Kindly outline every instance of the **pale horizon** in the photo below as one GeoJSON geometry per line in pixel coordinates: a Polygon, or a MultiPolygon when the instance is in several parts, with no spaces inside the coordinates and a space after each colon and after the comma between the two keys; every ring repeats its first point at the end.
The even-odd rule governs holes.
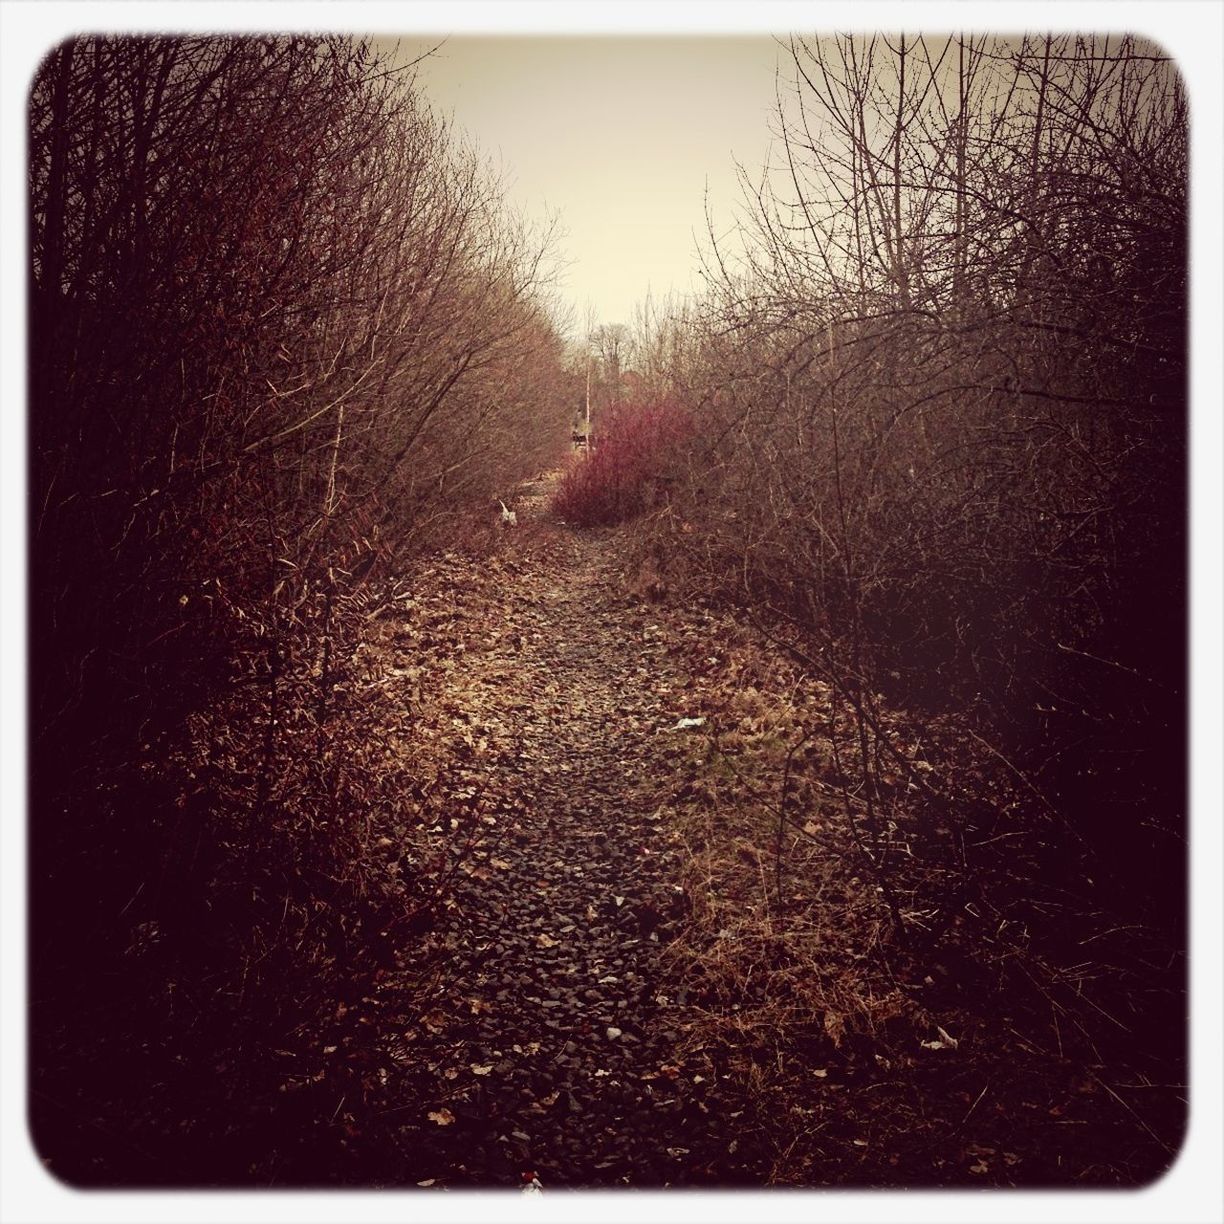
{"type": "Polygon", "coordinates": [[[740,198],[736,162],[757,173],[767,159],[779,47],[773,36],[586,37],[466,36],[424,38],[408,34],[378,38],[374,45],[406,63],[441,43],[418,67],[417,86],[429,104],[502,169],[510,202],[538,223],[555,213],[561,227],[555,253],[563,268],[556,297],[577,324],[590,308],[597,323],[632,323],[636,307],[649,295],[656,302],[698,290],[699,246],[705,245],[707,196],[714,225],[724,231],[731,226],[740,198]]]}

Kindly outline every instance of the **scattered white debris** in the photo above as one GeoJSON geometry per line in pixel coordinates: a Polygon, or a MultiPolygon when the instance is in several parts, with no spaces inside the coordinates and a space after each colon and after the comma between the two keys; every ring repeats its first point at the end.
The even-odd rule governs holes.
{"type": "Polygon", "coordinates": [[[959,1045],[959,1040],[948,1034],[946,1030],[937,1025],[936,1027],[940,1038],[939,1040],[923,1041],[919,1044],[924,1048],[935,1050],[944,1049],[956,1049],[959,1045]]]}
{"type": "Polygon", "coordinates": [[[689,729],[704,726],[707,720],[704,716],[697,717],[681,717],[674,726],[670,730],[675,731],[689,729]]]}

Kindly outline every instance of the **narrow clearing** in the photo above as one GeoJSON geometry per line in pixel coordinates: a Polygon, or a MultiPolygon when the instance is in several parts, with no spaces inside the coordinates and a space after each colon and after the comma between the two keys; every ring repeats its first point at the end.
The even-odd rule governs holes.
{"type": "Polygon", "coordinates": [[[648,583],[626,582],[626,533],[572,530],[546,511],[551,482],[541,480],[515,500],[520,522],[492,543],[429,558],[371,620],[359,677],[346,697],[386,742],[391,776],[416,779],[406,840],[379,838],[386,869],[402,877],[420,922],[386,948],[384,970],[358,982],[317,1036],[319,1052],[282,1083],[269,1117],[284,1138],[259,1167],[271,1183],[513,1187],[531,1169],[550,1187],[750,1185],[1131,1185],[1161,1171],[1174,1151],[1184,1097],[1164,1065],[1179,1040],[1156,945],[1103,908],[1084,909],[1033,858],[1052,835],[954,721],[881,715],[914,770],[955,786],[965,818],[924,809],[905,770],[882,770],[877,791],[894,819],[892,886],[912,939],[897,947],[882,896],[845,813],[855,799],[843,768],[848,723],[831,691],[729,615],[678,600],[652,603],[648,583]],[[966,853],[981,883],[974,893],[957,891],[966,853]],[[297,1101],[304,1127],[290,1143],[286,1120],[297,1101]]]}
{"type": "Polygon", "coordinates": [[[607,533],[578,534],[547,518],[543,489],[519,502],[520,526],[509,531],[496,565],[501,623],[466,640],[439,703],[470,739],[471,761],[447,778],[447,802],[481,806],[484,841],[458,873],[444,976],[449,988],[399,1055],[413,1067],[421,1117],[412,1137],[414,1171],[443,1183],[506,1183],[530,1167],[554,1184],[655,1184],[734,1177],[736,1144],[727,1152],[734,1103],[721,1099],[716,1082],[673,1066],[686,998],[671,988],[659,957],[683,911],[677,848],[656,811],[684,713],[683,680],[640,599],[627,598],[607,533]]]}

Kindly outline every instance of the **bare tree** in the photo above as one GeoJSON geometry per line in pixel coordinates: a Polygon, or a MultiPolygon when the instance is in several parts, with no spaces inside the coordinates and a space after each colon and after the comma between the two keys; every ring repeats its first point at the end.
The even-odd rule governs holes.
{"type": "MultiPolygon", "coordinates": [[[[173,968],[143,988],[165,1027],[180,998],[197,1018],[241,1007],[255,1065],[270,1031],[289,1031],[326,997],[339,963],[353,977],[375,971],[383,929],[409,921],[406,881],[369,868],[376,821],[407,837],[402,802],[386,797],[387,759],[343,694],[377,583],[450,519],[542,469],[564,446],[567,378],[549,300],[552,232],[513,215],[483,158],[425,107],[411,79],[350,38],[78,37],[54,49],[36,75],[29,101],[32,902],[40,1052],[73,1020],[57,984],[127,981],[122,955],[134,927],[155,923],[173,968]]],[[[58,1039],[73,1065],[62,1090],[88,1093],[91,1036],[76,1029],[58,1039]]],[[[130,1050],[131,1092],[141,1093],[140,1058],[130,1050]]]]}
{"type": "Polygon", "coordinates": [[[755,181],[742,173],[747,217],[736,241],[710,245],[705,273],[710,290],[690,333],[701,346],[703,378],[688,382],[703,417],[683,519],[702,528],[673,542],[694,564],[815,644],[802,648],[844,695],[866,737],[856,756],[868,787],[881,725],[873,693],[931,709],[963,704],[1036,788],[1075,809],[1078,824],[1128,872],[1158,843],[1173,863],[1179,786],[1162,764],[1181,723],[1183,553],[1186,108],[1177,74],[1157,50],[1128,37],[790,39],[777,96],[778,165],[755,181]],[[1068,769],[1071,743],[1128,758],[1127,778],[1146,789],[1164,815],[1157,822],[1118,821],[1097,785],[1093,802],[1081,802],[1086,777],[1068,769]]]}

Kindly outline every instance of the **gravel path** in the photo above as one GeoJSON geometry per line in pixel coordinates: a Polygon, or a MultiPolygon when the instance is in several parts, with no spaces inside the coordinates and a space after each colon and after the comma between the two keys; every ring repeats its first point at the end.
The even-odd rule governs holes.
{"type": "Polygon", "coordinates": [[[406,1129],[416,1180],[444,1184],[512,1184],[524,1168],[537,1170],[546,1186],[656,1185],[728,1180],[727,1156],[735,1152],[733,1104],[719,1100],[716,1079],[674,1063],[689,1000],[671,985],[661,955],[687,904],[677,879],[680,852],[658,810],[681,736],[684,685],[651,607],[625,593],[611,533],[577,533],[547,518],[542,492],[519,501],[520,526],[503,553],[502,628],[466,650],[450,681],[497,731],[503,751],[481,751],[458,780],[460,790],[493,796],[507,826],[498,849],[459,884],[449,937],[448,991],[404,1054],[436,1079],[435,1100],[415,1102],[424,1118],[406,1129]]]}

